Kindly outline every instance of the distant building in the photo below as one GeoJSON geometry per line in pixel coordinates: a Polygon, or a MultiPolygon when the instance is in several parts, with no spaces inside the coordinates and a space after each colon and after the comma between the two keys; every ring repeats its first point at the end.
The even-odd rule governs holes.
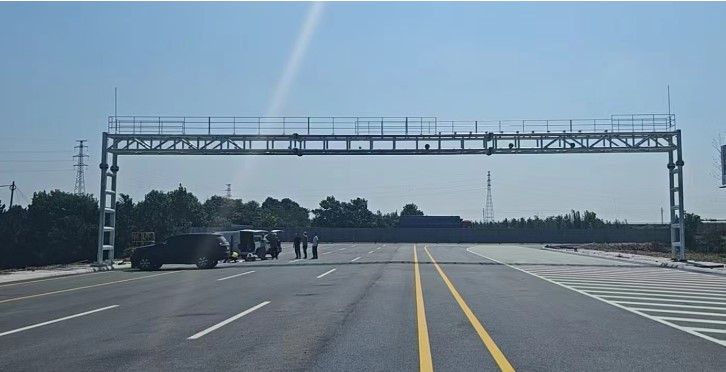
{"type": "Polygon", "coordinates": [[[410,228],[460,228],[463,226],[463,222],[460,216],[429,216],[409,215],[405,215],[399,217],[399,227],[410,228]]]}

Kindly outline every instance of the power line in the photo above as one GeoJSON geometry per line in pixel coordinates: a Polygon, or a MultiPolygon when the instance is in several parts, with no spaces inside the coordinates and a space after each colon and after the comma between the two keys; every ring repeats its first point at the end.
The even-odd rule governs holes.
{"type": "Polygon", "coordinates": [[[74,147],[74,148],[78,149],[78,154],[73,156],[77,161],[74,166],[76,169],[76,179],[74,189],[74,193],[78,195],[85,194],[85,177],[84,172],[87,165],[84,160],[89,157],[83,151],[88,147],[84,145],[87,140],[76,140],[80,144],[74,147]]]}

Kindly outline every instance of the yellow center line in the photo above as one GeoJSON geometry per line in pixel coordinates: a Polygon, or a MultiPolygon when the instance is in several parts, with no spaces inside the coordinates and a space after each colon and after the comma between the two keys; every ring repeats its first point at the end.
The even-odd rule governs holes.
{"type": "Polygon", "coordinates": [[[503,371],[514,371],[514,369],[502,352],[466,303],[442,269],[435,260],[426,247],[424,249],[451,293],[470,322],[499,367],[503,371]]]}
{"type": "Polygon", "coordinates": [[[180,272],[178,271],[170,271],[166,272],[157,274],[149,275],[114,281],[72,288],[37,294],[13,298],[8,299],[0,300],[0,304],[10,302],[33,298],[55,294],[62,293],[84,289],[97,287],[126,282],[147,278],[170,274],[180,272]]]}
{"type": "Polygon", "coordinates": [[[432,359],[431,355],[424,302],[417,254],[415,244],[413,251],[414,255],[414,270],[415,286],[416,306],[417,318],[418,340],[420,372],[429,372],[433,371],[432,359]]]}

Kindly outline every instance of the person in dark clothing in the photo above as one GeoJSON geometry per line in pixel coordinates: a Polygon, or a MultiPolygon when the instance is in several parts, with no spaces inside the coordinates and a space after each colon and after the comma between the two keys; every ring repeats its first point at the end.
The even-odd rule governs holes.
{"type": "Polygon", "coordinates": [[[308,240],[308,236],[306,232],[303,233],[302,242],[302,247],[305,260],[306,258],[307,260],[307,254],[308,240]]]}
{"type": "Polygon", "coordinates": [[[293,242],[295,254],[295,259],[299,259],[301,258],[300,251],[301,239],[299,235],[297,234],[296,234],[293,242]]]}

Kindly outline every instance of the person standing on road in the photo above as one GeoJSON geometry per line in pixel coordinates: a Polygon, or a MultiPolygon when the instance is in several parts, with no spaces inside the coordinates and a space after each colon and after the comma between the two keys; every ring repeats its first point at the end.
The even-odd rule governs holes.
{"type": "Polygon", "coordinates": [[[312,240],[312,259],[318,259],[318,243],[319,239],[317,235],[318,234],[315,234],[312,240]]]}
{"type": "Polygon", "coordinates": [[[307,260],[307,252],[308,240],[308,236],[306,232],[303,233],[302,242],[302,247],[305,260],[306,258],[307,260]]]}
{"type": "Polygon", "coordinates": [[[293,243],[295,254],[295,259],[299,259],[301,258],[300,251],[301,239],[298,233],[296,233],[293,243]]]}

